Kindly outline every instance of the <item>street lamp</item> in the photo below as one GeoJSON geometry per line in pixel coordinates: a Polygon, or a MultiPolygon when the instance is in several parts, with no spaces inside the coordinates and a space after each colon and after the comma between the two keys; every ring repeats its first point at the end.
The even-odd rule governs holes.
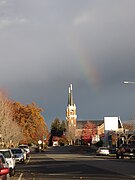
{"type": "Polygon", "coordinates": [[[124,81],[124,84],[135,84],[135,82],[129,81],[124,81]]]}

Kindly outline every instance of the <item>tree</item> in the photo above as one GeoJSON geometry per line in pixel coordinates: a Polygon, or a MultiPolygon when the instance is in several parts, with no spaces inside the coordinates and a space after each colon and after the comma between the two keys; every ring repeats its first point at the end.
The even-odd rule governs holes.
{"type": "Polygon", "coordinates": [[[69,125],[66,131],[66,135],[69,143],[69,145],[74,145],[76,140],[76,127],[74,126],[70,126],[69,128],[69,125]]]}
{"type": "MultiPolygon", "coordinates": [[[[62,140],[62,138],[66,138],[64,134],[65,134],[66,129],[66,125],[64,119],[61,123],[59,119],[60,118],[55,118],[51,125],[51,130],[50,143],[48,144],[52,145],[53,137],[57,138],[55,137],[61,137],[61,142],[62,140]]],[[[63,139],[64,142],[67,142],[65,141],[67,140],[63,139]]]]}
{"type": "Polygon", "coordinates": [[[60,126],[60,120],[57,118],[55,118],[51,125],[51,135],[54,136],[59,136],[60,126]]]}
{"type": "Polygon", "coordinates": [[[51,134],[52,136],[56,136],[61,137],[66,130],[66,125],[64,119],[61,123],[60,120],[57,118],[55,118],[51,125],[51,134]]]}
{"type": "Polygon", "coordinates": [[[122,134],[120,135],[125,138],[124,139],[124,140],[127,145],[131,139],[132,141],[133,136],[135,136],[135,134],[134,129],[132,125],[128,123],[123,123],[123,129],[124,129],[122,134]]]}
{"type": "Polygon", "coordinates": [[[44,135],[45,136],[48,137],[48,128],[42,115],[41,116],[41,112],[44,111],[35,104],[37,103],[34,103],[26,105],[27,106],[20,104],[22,103],[15,102],[14,105],[14,118],[15,120],[19,125],[22,129],[24,137],[21,142],[27,143],[32,143],[37,144],[38,140],[43,140],[44,135]]]}
{"type": "Polygon", "coordinates": [[[85,143],[91,143],[92,139],[96,134],[97,133],[96,126],[93,122],[88,121],[84,126],[84,127],[82,131],[82,139],[84,142],[85,143]]]}
{"type": "Polygon", "coordinates": [[[112,141],[112,145],[114,145],[118,146],[123,143],[129,144],[128,143],[133,140],[133,138],[135,135],[134,127],[129,123],[123,123],[123,131],[117,131],[119,132],[112,131],[111,133],[112,141]]]}
{"type": "Polygon", "coordinates": [[[64,120],[63,120],[60,125],[60,130],[63,132],[67,131],[66,130],[66,124],[64,120]]]}
{"type": "Polygon", "coordinates": [[[18,142],[22,137],[22,133],[20,128],[17,123],[13,120],[14,113],[13,108],[13,103],[6,95],[3,91],[0,91],[0,127],[1,143],[2,145],[9,146],[9,147],[14,144],[17,144],[18,142]]]}

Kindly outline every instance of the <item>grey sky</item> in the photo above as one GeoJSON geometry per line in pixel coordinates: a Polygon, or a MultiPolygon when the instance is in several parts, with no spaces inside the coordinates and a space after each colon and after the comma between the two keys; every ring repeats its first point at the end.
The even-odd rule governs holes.
{"type": "Polygon", "coordinates": [[[77,107],[78,119],[101,119],[105,116],[120,116],[122,120],[126,120],[133,119],[135,115],[135,85],[124,85],[123,80],[135,81],[135,10],[135,0],[56,0],[0,0],[0,76],[1,88],[4,88],[12,99],[27,104],[34,101],[45,110],[44,115],[46,121],[49,126],[56,116],[61,119],[65,119],[65,111],[67,103],[67,96],[69,83],[73,84],[74,101],[77,107]]]}

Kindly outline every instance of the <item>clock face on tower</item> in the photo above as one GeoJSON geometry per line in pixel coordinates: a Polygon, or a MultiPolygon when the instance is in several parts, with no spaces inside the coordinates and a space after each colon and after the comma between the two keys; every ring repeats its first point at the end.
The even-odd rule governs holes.
{"type": "Polygon", "coordinates": [[[73,109],[72,111],[71,109],[70,114],[73,115],[74,113],[73,109]]]}

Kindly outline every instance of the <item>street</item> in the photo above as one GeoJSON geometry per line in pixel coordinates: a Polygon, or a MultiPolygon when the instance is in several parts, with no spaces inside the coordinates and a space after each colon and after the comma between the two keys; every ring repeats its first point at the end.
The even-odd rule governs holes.
{"type": "Polygon", "coordinates": [[[9,179],[16,180],[30,180],[39,180],[56,179],[54,180],[63,179],[86,179],[103,180],[110,179],[114,180],[116,179],[118,180],[123,179],[127,180],[131,179],[135,179],[135,173],[134,169],[135,165],[135,159],[116,159],[115,157],[101,156],[96,156],[92,153],[88,151],[84,151],[77,150],[78,146],[77,148],[76,146],[76,150],[72,150],[72,147],[64,146],[66,147],[52,147],[48,148],[45,152],[32,153],[30,158],[26,163],[22,164],[17,164],[16,169],[16,175],[9,179]]]}

